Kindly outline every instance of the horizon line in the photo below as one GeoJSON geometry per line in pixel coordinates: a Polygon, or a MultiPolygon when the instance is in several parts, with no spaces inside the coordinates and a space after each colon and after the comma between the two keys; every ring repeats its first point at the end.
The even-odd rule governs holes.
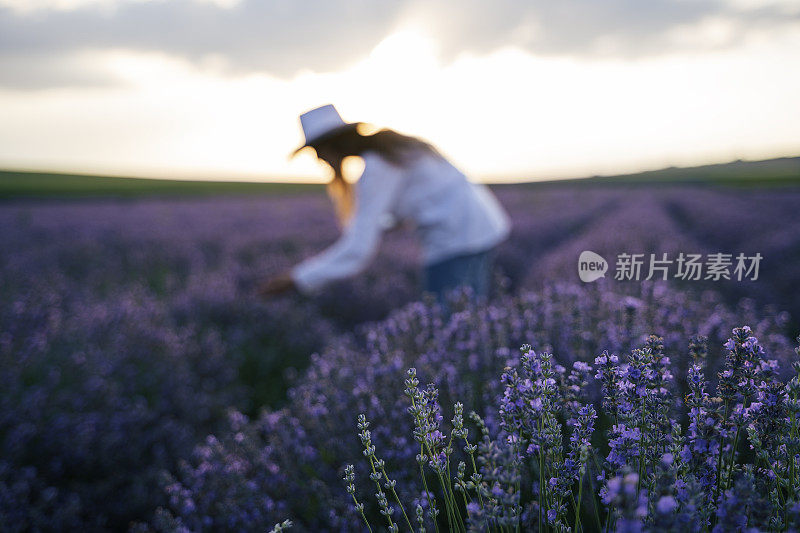
{"type": "MultiPolygon", "coordinates": [[[[315,177],[306,176],[286,177],[268,176],[252,173],[234,173],[230,179],[222,178],[207,172],[205,176],[199,173],[183,173],[179,171],[159,175],[127,174],[112,172],[72,170],[62,168],[1,166],[0,173],[47,174],[101,178],[183,182],[234,183],[266,183],[304,185],[324,185],[328,182],[315,177]]],[[[477,175],[474,181],[492,185],[504,185],[560,181],[635,175],[653,172],[719,166],[736,163],[754,163],[787,159],[800,159],[800,150],[793,155],[778,155],[773,157],[754,159],[745,159],[741,158],[698,164],[649,167],[634,171],[624,171],[617,173],[573,174],[561,176],[544,176],[534,177],[517,175],[477,175]]]]}

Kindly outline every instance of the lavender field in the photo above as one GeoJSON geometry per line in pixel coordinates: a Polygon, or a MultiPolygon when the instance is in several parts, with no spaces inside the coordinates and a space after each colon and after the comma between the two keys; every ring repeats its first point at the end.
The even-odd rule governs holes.
{"type": "Polygon", "coordinates": [[[731,187],[707,185],[601,186],[595,185],[499,186],[494,190],[513,218],[514,230],[497,256],[495,297],[482,307],[456,296],[448,313],[431,301],[419,301],[417,250],[412,232],[402,228],[386,235],[379,256],[361,278],[335,284],[314,300],[294,295],[264,302],[254,295],[257,282],[322,249],[338,236],[330,203],[320,194],[125,199],[8,200],[0,211],[0,531],[266,531],[287,518],[298,531],[423,530],[673,531],[796,530],[800,529],[800,370],[796,338],[800,330],[800,187],[731,187]],[[762,254],[758,280],[614,280],[614,258],[623,252],[676,256],[681,253],[762,254]],[[578,255],[589,249],[610,260],[606,279],[582,284],[577,275],[578,255]]]}

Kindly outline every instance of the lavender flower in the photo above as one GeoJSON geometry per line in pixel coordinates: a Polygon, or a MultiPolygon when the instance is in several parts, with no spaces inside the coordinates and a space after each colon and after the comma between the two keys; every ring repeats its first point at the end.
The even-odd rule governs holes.
{"type": "MultiPolygon", "coordinates": [[[[9,530],[121,530],[136,520],[163,531],[265,531],[289,518],[302,530],[353,530],[364,525],[346,485],[352,485],[371,523],[383,523],[361,442],[353,434],[353,416],[363,412],[369,421],[380,486],[396,524],[408,529],[393,493],[446,523],[448,513],[437,470],[448,487],[458,487],[458,464],[464,462],[463,491],[452,491],[451,520],[484,511],[480,499],[487,493],[500,502],[495,484],[484,477],[478,442],[498,442],[496,461],[516,460],[520,487],[499,489],[519,499],[517,516],[522,528],[555,523],[576,524],[572,498],[581,505],[582,528],[602,529],[607,514],[595,495],[612,471],[600,473],[607,435],[592,436],[599,449],[572,446],[581,408],[594,405],[598,430],[620,425],[640,429],[641,452],[627,459],[648,494],[648,514],[656,513],[659,500],[671,494],[678,503],[676,518],[710,506],[711,520],[742,474],[752,469],[758,510],[771,509],[769,518],[751,510],[749,525],[764,530],[792,527],[798,488],[797,384],[781,388],[796,357],[783,333],[792,327],[786,314],[759,311],[764,302],[800,310],[791,260],[772,267],[773,279],[738,285],[735,296],[721,283],[700,299],[662,283],[619,284],[552,282],[574,266],[575,252],[595,241],[609,243],[603,254],[626,248],[677,250],[675,216],[704,229],[701,241],[759,249],[767,258],[785,250],[794,236],[794,193],[693,191],[665,189],[663,197],[639,191],[619,203],[619,191],[512,191],[500,194],[515,219],[515,232],[497,257],[510,285],[486,306],[458,300],[447,314],[431,303],[415,302],[418,281],[411,234],[389,233],[375,264],[358,279],[335,284],[313,300],[290,298],[265,303],[251,296],[258,278],[287,268],[333,241],[337,231],[320,195],[175,200],[6,202],[0,212],[0,337],[0,520],[9,530]],[[679,450],[703,428],[690,429],[685,399],[689,360],[704,360],[708,412],[720,443],[716,471],[717,498],[704,498],[698,476],[712,449],[686,463],[679,450]],[[435,399],[425,388],[424,444],[415,440],[397,378],[411,365],[437,386],[435,399]],[[500,413],[498,399],[508,388],[499,378],[506,366],[519,377],[508,400],[532,400],[500,413]],[[481,415],[482,427],[441,409],[459,403],[481,415]],[[688,338],[698,333],[709,338],[704,356],[684,353],[688,338]],[[432,499],[428,504],[416,457],[425,444],[437,449],[422,459],[432,499]],[[621,359],[591,366],[603,379],[590,379],[585,366],[605,350],[621,359]],[[341,464],[352,461],[358,482],[341,485],[341,464]],[[732,325],[750,324],[734,336],[730,354],[723,346],[732,325]],[[661,458],[675,447],[673,469],[662,471],[661,458]],[[648,360],[629,361],[633,349],[649,351],[648,360]],[[685,434],[667,429],[669,423],[686,420],[685,434]],[[515,350],[525,342],[537,346],[536,356],[515,350]],[[724,296],[756,297],[731,307],[724,296]],[[748,229],[730,239],[732,222],[748,229]],[[663,348],[647,338],[658,331],[663,348]],[[586,224],[601,215],[605,224],[586,224]]],[[[425,515],[428,530],[437,525],[425,515]]]]}

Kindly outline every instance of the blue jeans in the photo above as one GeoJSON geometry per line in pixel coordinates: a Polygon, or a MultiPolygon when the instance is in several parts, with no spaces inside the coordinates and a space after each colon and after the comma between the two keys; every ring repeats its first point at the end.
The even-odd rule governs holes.
{"type": "Polygon", "coordinates": [[[438,300],[442,302],[445,295],[449,292],[459,287],[466,286],[471,288],[475,296],[482,299],[487,299],[491,282],[493,255],[493,249],[485,251],[461,255],[454,257],[426,266],[424,272],[424,290],[435,294],[438,300]]]}

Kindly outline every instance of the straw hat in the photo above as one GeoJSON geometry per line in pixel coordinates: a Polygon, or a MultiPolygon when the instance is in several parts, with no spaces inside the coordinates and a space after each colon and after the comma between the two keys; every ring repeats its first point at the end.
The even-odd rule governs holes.
{"type": "Polygon", "coordinates": [[[304,134],[305,140],[304,144],[297,148],[292,155],[294,155],[306,147],[316,145],[325,140],[333,137],[340,133],[344,132],[356,127],[361,123],[348,123],[343,120],[333,105],[327,104],[308,111],[300,115],[300,122],[304,134]]]}

